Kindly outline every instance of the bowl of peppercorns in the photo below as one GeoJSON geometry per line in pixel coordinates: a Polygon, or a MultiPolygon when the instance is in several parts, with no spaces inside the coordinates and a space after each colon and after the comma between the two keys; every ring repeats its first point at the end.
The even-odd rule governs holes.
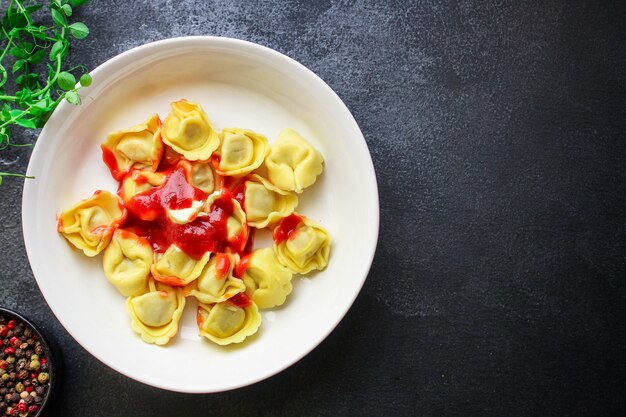
{"type": "Polygon", "coordinates": [[[41,332],[35,325],[20,314],[14,311],[0,307],[0,416],[8,416],[31,417],[43,415],[44,410],[51,401],[57,378],[56,368],[58,364],[50,345],[41,332]]]}

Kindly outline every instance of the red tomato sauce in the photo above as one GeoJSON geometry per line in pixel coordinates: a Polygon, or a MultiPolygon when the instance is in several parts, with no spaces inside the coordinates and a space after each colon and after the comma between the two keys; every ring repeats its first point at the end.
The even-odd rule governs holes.
{"type": "Polygon", "coordinates": [[[287,239],[293,239],[296,233],[297,227],[303,220],[301,216],[294,213],[282,219],[278,225],[274,230],[273,235],[273,240],[277,245],[281,243],[287,239]]]}

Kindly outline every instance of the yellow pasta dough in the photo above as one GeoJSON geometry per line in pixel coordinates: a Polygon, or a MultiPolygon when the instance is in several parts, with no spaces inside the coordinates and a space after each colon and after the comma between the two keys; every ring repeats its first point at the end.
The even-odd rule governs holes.
{"type": "Polygon", "coordinates": [[[318,224],[303,216],[299,216],[301,219],[293,233],[286,239],[278,243],[274,242],[274,250],[280,263],[296,273],[304,274],[316,269],[321,270],[325,268],[328,262],[330,247],[330,238],[326,230],[318,224]]]}
{"type": "Polygon", "coordinates": [[[109,167],[114,178],[121,180],[131,168],[148,169],[152,171],[156,171],[163,153],[163,145],[161,137],[161,122],[157,114],[153,114],[144,122],[127,129],[110,134],[102,145],[104,159],[109,167]]]}
{"type": "Polygon", "coordinates": [[[93,257],[100,253],[109,243],[116,227],[125,220],[127,212],[119,197],[107,191],[96,191],[93,196],[80,202],[76,205],[58,215],[57,229],[66,239],[73,246],[83,251],[86,256],[93,257]]]}
{"type": "Polygon", "coordinates": [[[292,272],[288,269],[279,263],[274,252],[271,248],[263,248],[255,251],[251,254],[241,278],[245,284],[246,292],[257,305],[259,309],[271,308],[282,305],[292,290],[292,272]]]}
{"type": "Polygon", "coordinates": [[[207,252],[203,255],[201,259],[197,260],[188,255],[177,246],[173,244],[162,254],[155,253],[155,260],[151,268],[152,275],[157,281],[165,283],[172,286],[184,286],[198,277],[209,260],[211,253],[207,252]]]}
{"type": "Polygon", "coordinates": [[[120,195],[126,204],[133,197],[138,194],[152,189],[163,184],[165,177],[163,173],[138,170],[132,170],[130,174],[125,177],[122,182],[120,195]]]}
{"type": "Polygon", "coordinates": [[[190,183],[196,187],[200,189],[207,194],[211,194],[215,189],[216,178],[213,169],[209,163],[197,162],[191,163],[191,179],[190,183]]]}
{"type": "Polygon", "coordinates": [[[220,141],[218,133],[216,132],[204,111],[198,104],[184,100],[171,103],[171,112],[166,118],[164,122],[162,134],[164,142],[177,152],[184,156],[188,161],[195,161],[199,160],[204,161],[209,159],[214,151],[218,148],[220,141]]]}
{"type": "Polygon", "coordinates": [[[123,295],[127,297],[140,295],[146,291],[153,255],[152,249],[150,243],[145,239],[141,238],[129,231],[120,229],[116,230],[110,243],[104,251],[102,259],[104,273],[111,284],[123,295]]]}
{"type": "Polygon", "coordinates": [[[138,333],[145,342],[160,345],[166,344],[178,332],[178,326],[185,304],[185,299],[180,288],[174,288],[150,279],[149,282],[149,291],[141,295],[127,298],[127,310],[131,318],[131,325],[134,331],[138,333]]]}
{"type": "Polygon", "coordinates": [[[222,302],[245,290],[246,288],[242,280],[233,276],[233,270],[239,258],[238,254],[220,253],[213,255],[198,278],[186,286],[184,290],[184,294],[193,296],[203,303],[209,304],[222,302]]]}
{"type": "Polygon", "coordinates": [[[283,129],[279,135],[275,143],[272,145],[269,153],[265,160],[269,180],[278,187],[286,191],[293,191],[300,193],[307,187],[315,183],[317,176],[322,173],[323,156],[293,129],[283,129]]]}
{"type": "Polygon", "coordinates": [[[289,192],[281,190],[259,175],[253,174],[245,182],[245,189],[244,210],[246,214],[248,224],[257,228],[263,228],[276,222],[292,213],[298,204],[298,200],[297,196],[289,192]]]}
{"type": "Polygon", "coordinates": [[[264,136],[249,130],[236,128],[223,129],[222,135],[222,139],[219,151],[220,157],[219,166],[219,170],[222,175],[237,177],[245,176],[261,165],[268,152],[268,144],[267,140],[264,136]]]}
{"type": "Polygon", "coordinates": [[[252,335],[257,332],[261,322],[261,317],[255,302],[249,301],[246,306],[241,306],[229,301],[213,304],[198,304],[197,321],[200,335],[220,345],[228,345],[234,343],[240,343],[247,337],[252,335]]]}

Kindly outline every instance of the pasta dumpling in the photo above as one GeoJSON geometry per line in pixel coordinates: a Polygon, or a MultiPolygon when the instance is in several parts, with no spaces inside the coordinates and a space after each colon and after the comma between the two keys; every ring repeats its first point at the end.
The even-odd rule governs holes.
{"type": "Polygon", "coordinates": [[[185,296],[192,295],[201,302],[206,304],[222,302],[245,290],[246,288],[243,281],[233,276],[233,270],[239,258],[238,254],[220,253],[216,253],[209,261],[198,278],[186,286],[184,290],[185,296]]]}
{"type": "Polygon", "coordinates": [[[191,164],[191,168],[190,183],[197,188],[198,188],[207,194],[211,194],[215,190],[215,186],[216,180],[214,171],[210,164],[201,162],[195,162],[191,164]]]}
{"type": "Polygon", "coordinates": [[[163,173],[138,170],[132,170],[130,174],[126,176],[122,182],[119,192],[119,194],[127,205],[131,198],[140,193],[150,190],[163,184],[166,178],[166,177],[163,173]]]}
{"type": "Polygon", "coordinates": [[[260,166],[267,154],[268,150],[268,140],[262,135],[249,130],[237,128],[228,128],[223,130],[222,135],[222,140],[220,148],[219,172],[221,175],[237,177],[244,176],[260,166]]]}
{"type": "Polygon", "coordinates": [[[148,169],[155,172],[163,154],[163,145],[161,137],[161,121],[157,114],[153,114],[144,122],[125,130],[123,130],[110,134],[102,145],[103,158],[105,163],[109,168],[113,177],[117,180],[121,180],[130,170],[131,168],[148,169]]]}
{"type": "Polygon", "coordinates": [[[330,238],[326,230],[318,224],[303,216],[293,214],[281,221],[274,231],[274,250],[280,263],[288,268],[295,273],[305,274],[315,269],[320,270],[324,269],[328,262],[330,247],[330,238]]]}
{"type": "Polygon", "coordinates": [[[245,181],[245,187],[244,210],[246,214],[248,224],[257,228],[264,228],[291,214],[299,202],[297,196],[289,192],[281,190],[259,175],[253,174],[249,179],[245,181]]]}
{"type": "Polygon", "coordinates": [[[246,292],[252,299],[260,309],[269,308],[282,305],[292,290],[292,272],[288,269],[279,263],[274,252],[271,248],[263,248],[255,251],[251,254],[247,256],[245,268],[241,276],[246,288],[246,292]]]}
{"type": "Polygon", "coordinates": [[[162,136],[164,142],[188,160],[193,161],[201,160],[204,161],[209,159],[220,143],[219,135],[215,130],[204,111],[198,104],[184,100],[171,103],[171,111],[164,121],[162,136]]]}
{"type": "Polygon", "coordinates": [[[265,160],[269,180],[275,185],[280,188],[287,191],[293,191],[300,193],[307,187],[315,183],[317,176],[322,173],[323,156],[293,129],[283,129],[279,135],[275,143],[271,146],[271,150],[265,160]]]}
{"type": "Polygon", "coordinates": [[[57,229],[66,239],[73,246],[83,251],[86,256],[92,257],[104,250],[109,243],[115,230],[126,218],[127,212],[119,197],[107,191],[98,190],[90,198],[83,200],[68,210],[58,215],[57,229]]]}
{"type": "Polygon", "coordinates": [[[151,267],[151,271],[154,278],[158,281],[173,286],[184,286],[198,277],[209,260],[211,253],[207,252],[198,260],[194,259],[183,251],[177,246],[173,244],[162,254],[155,253],[155,261],[151,267]]]}
{"type": "Polygon", "coordinates": [[[255,303],[244,294],[239,294],[229,300],[220,303],[212,304],[199,304],[197,312],[197,321],[200,335],[220,345],[228,345],[234,343],[240,343],[247,337],[252,335],[257,332],[261,322],[261,317],[255,303]]]}
{"type": "Polygon", "coordinates": [[[208,197],[205,204],[205,212],[209,218],[219,216],[225,214],[228,216],[226,220],[226,238],[234,252],[238,252],[242,251],[247,241],[249,232],[246,220],[246,216],[238,201],[233,199],[229,191],[224,188],[215,192],[208,197]]]}
{"type": "Polygon", "coordinates": [[[126,303],[128,312],[131,318],[131,325],[134,331],[139,334],[145,342],[160,345],[166,344],[178,332],[178,324],[182,315],[185,304],[185,299],[180,288],[174,288],[150,279],[149,282],[149,291],[141,295],[128,298],[126,303]]]}
{"type": "Polygon", "coordinates": [[[109,282],[123,295],[127,297],[143,294],[147,289],[148,278],[153,256],[151,245],[146,239],[142,238],[127,230],[120,229],[116,230],[110,243],[104,251],[102,261],[105,275],[109,282]]]}

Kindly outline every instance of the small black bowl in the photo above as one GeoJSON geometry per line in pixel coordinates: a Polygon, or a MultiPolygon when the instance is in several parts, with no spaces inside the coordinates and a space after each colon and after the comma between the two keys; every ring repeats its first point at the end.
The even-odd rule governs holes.
{"type": "MultiPolygon", "coordinates": [[[[36,326],[33,322],[26,318],[21,314],[15,311],[6,308],[0,307],[0,315],[5,316],[8,320],[12,319],[22,323],[33,331],[37,335],[43,346],[44,350],[44,355],[48,361],[49,371],[48,388],[45,393],[39,409],[35,414],[29,415],[31,417],[43,416],[50,409],[52,404],[61,384],[62,362],[62,358],[60,350],[52,338],[40,327],[36,326]]],[[[3,345],[0,349],[5,349],[3,345]]]]}

